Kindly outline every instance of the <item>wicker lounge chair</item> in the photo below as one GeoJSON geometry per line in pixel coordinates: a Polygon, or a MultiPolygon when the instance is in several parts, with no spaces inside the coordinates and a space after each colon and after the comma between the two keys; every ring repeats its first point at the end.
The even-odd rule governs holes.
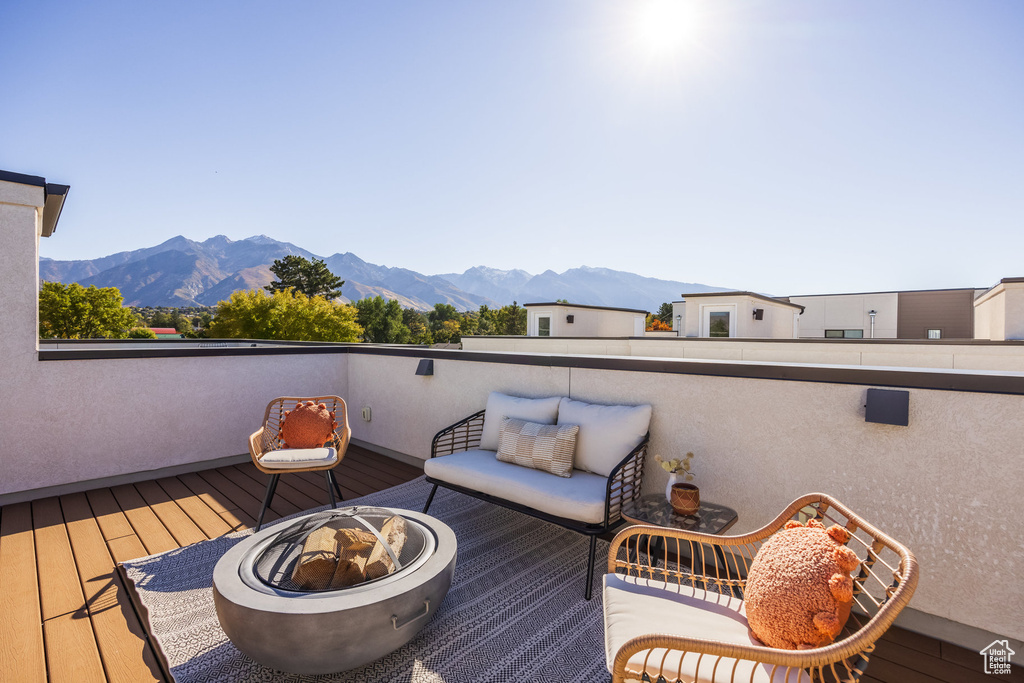
{"type": "Polygon", "coordinates": [[[286,473],[325,471],[327,488],[332,507],[336,507],[335,492],[339,500],[344,499],[332,471],[345,455],[352,431],[347,420],[347,408],[344,400],[336,396],[316,397],[279,397],[270,402],[266,409],[262,427],[249,436],[249,450],[254,464],[260,471],[271,475],[257,523],[256,531],[260,530],[265,513],[273,498],[280,475],[286,473]],[[328,447],[312,449],[286,449],[280,438],[280,430],[287,410],[293,409],[296,405],[309,400],[325,404],[328,410],[336,412],[335,420],[338,424],[328,447]]]}
{"type": "Polygon", "coordinates": [[[767,526],[745,535],[721,537],[651,526],[636,526],[623,530],[612,540],[604,583],[607,664],[615,682],[651,680],[735,682],[860,681],[878,638],[886,631],[913,594],[918,578],[918,563],[910,551],[826,494],[810,494],[797,500],[767,526]],[[863,561],[854,578],[854,610],[844,630],[831,645],[805,650],[784,650],[761,646],[748,635],[742,601],[746,573],[759,546],[791,519],[802,521],[815,517],[826,526],[836,523],[852,532],[848,545],[863,561]],[[691,570],[675,563],[680,554],[693,558],[691,570]],[[716,550],[725,557],[724,566],[716,558],[716,550]]]}

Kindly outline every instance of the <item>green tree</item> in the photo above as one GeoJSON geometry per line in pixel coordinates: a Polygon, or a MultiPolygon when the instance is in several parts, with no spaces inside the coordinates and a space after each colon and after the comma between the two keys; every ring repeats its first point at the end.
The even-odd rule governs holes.
{"type": "Polygon", "coordinates": [[[278,279],[264,288],[273,293],[291,288],[309,297],[320,296],[328,300],[332,300],[341,296],[341,289],[345,282],[330,271],[322,260],[316,259],[310,260],[296,255],[288,255],[281,259],[276,259],[270,269],[278,279]]]}
{"type": "Polygon", "coordinates": [[[131,330],[128,334],[128,338],[137,339],[157,339],[157,334],[147,327],[138,327],[131,330]]]}
{"type": "Polygon", "coordinates": [[[436,331],[432,331],[433,338],[435,343],[457,343],[461,341],[460,323],[456,320],[444,320],[440,325],[436,331]]]}
{"type": "Polygon", "coordinates": [[[477,314],[477,328],[475,334],[480,335],[493,335],[497,334],[494,321],[494,312],[490,310],[487,305],[481,305],[477,314]]]}
{"type": "Polygon", "coordinates": [[[663,323],[665,323],[671,326],[673,321],[673,306],[669,301],[661,304],[658,311],[653,315],[663,323]]]}
{"type": "Polygon", "coordinates": [[[460,314],[453,305],[439,303],[434,305],[434,309],[427,313],[427,317],[430,329],[436,341],[440,342],[438,335],[444,326],[445,321],[451,321],[458,322],[460,318],[460,314]]]}
{"type": "Polygon", "coordinates": [[[354,303],[357,313],[357,321],[363,328],[363,341],[371,343],[408,343],[412,336],[410,330],[403,322],[403,312],[398,300],[385,300],[381,295],[371,298],[364,298],[354,303]]]}
{"type": "Polygon", "coordinates": [[[459,321],[460,333],[463,336],[478,335],[479,323],[479,317],[476,312],[468,311],[463,313],[459,321]]]}
{"type": "Polygon", "coordinates": [[[411,335],[411,344],[429,345],[434,343],[433,337],[430,331],[427,316],[414,309],[408,308],[403,310],[403,322],[410,331],[411,335]]]}
{"type": "Polygon", "coordinates": [[[494,318],[496,334],[503,335],[525,335],[527,318],[525,309],[521,307],[514,301],[512,305],[507,305],[494,312],[494,318]]]}
{"type": "Polygon", "coordinates": [[[137,316],[129,309],[122,306],[123,297],[116,287],[100,288],[93,286],[86,288],[76,283],[66,285],[56,282],[44,282],[39,295],[39,338],[80,339],[111,338],[120,339],[127,338],[130,329],[140,324],[137,316]]]}
{"type": "Polygon", "coordinates": [[[353,306],[331,302],[323,297],[308,297],[300,292],[289,289],[271,294],[261,290],[235,291],[229,300],[220,302],[209,329],[209,336],[217,338],[241,338],[341,342],[356,342],[363,331],[356,321],[356,310],[353,306]]]}

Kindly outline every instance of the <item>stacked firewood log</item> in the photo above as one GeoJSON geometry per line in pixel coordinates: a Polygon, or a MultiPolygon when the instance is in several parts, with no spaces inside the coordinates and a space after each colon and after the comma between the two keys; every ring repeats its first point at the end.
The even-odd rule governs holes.
{"type": "MultiPolygon", "coordinates": [[[[304,590],[316,591],[340,588],[357,584],[393,573],[396,567],[385,547],[374,534],[366,530],[349,526],[351,522],[344,520],[335,520],[317,529],[307,537],[301,553],[294,566],[291,581],[304,590]]],[[[393,516],[383,523],[380,533],[394,553],[395,557],[399,556],[406,541],[406,520],[400,516],[393,516]]]]}

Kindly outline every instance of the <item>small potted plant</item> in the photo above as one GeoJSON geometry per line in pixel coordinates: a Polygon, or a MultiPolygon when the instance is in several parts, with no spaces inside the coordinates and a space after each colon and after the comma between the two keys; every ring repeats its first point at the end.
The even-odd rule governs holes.
{"type": "Polygon", "coordinates": [[[670,474],[666,487],[666,499],[678,514],[693,515],[699,510],[699,488],[691,482],[695,479],[691,472],[691,461],[694,456],[693,452],[687,452],[683,458],[667,460],[658,455],[654,456],[655,461],[670,474]]]}

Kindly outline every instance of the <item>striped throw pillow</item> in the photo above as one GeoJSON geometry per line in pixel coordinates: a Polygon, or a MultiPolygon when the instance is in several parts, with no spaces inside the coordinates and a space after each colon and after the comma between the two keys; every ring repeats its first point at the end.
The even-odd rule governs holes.
{"type": "Polygon", "coordinates": [[[542,470],[566,478],[571,477],[577,434],[580,427],[571,424],[553,425],[546,425],[505,417],[502,422],[499,434],[498,460],[534,469],[542,470]]]}

